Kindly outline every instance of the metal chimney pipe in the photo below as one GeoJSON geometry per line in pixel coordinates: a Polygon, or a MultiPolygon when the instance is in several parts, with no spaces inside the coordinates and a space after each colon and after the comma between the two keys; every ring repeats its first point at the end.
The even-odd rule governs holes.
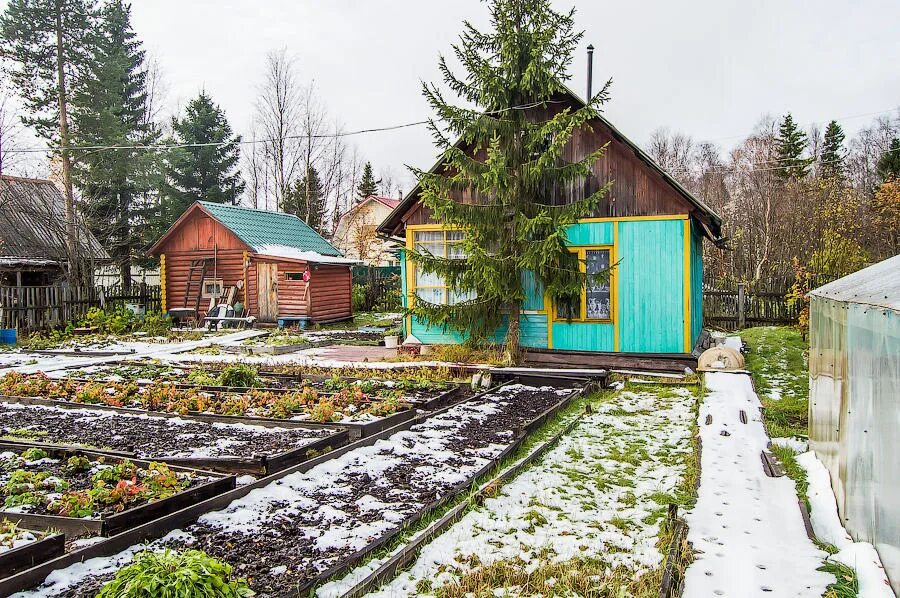
{"type": "Polygon", "coordinates": [[[586,100],[589,105],[592,97],[592,68],[594,47],[592,44],[587,47],[587,95],[586,100]]]}

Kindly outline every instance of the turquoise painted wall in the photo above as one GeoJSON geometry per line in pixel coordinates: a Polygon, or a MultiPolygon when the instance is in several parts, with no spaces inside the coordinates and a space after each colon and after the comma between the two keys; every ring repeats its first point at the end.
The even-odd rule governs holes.
{"type": "Polygon", "coordinates": [[[693,221],[691,221],[691,229],[692,233],[691,246],[691,341],[692,348],[695,345],[702,331],[703,325],[703,296],[702,292],[703,270],[702,248],[703,238],[700,231],[693,221]]]}
{"type": "Polygon", "coordinates": [[[577,323],[553,322],[552,344],[554,349],[559,349],[587,351],[611,352],[615,350],[614,339],[614,325],[610,323],[577,323]]]}
{"type": "Polygon", "coordinates": [[[614,241],[614,223],[610,222],[591,222],[587,223],[579,223],[572,226],[567,229],[568,245],[612,245],[614,241]]]}
{"type": "MultiPolygon", "coordinates": [[[[619,261],[616,272],[617,297],[616,314],[619,337],[619,352],[683,353],[684,347],[684,220],[638,220],[619,222],[592,222],[573,225],[568,232],[570,245],[613,245],[615,237],[614,227],[618,225],[618,241],[615,258],[619,261]]],[[[552,326],[552,349],[611,352],[615,350],[615,326],[611,323],[576,323],[554,322],[552,326]]],[[[691,240],[691,308],[692,312],[691,335],[695,341],[702,327],[702,239],[696,231],[691,240]]],[[[523,313],[520,319],[523,347],[548,348],[547,315],[542,313],[523,313]]],[[[412,323],[412,333],[426,344],[459,343],[465,339],[460,333],[428,327],[418,321],[412,323]]],[[[526,299],[523,309],[527,312],[543,311],[544,307],[543,288],[527,270],[522,276],[526,299]]],[[[495,336],[495,342],[502,342],[506,331],[504,325],[495,336]]],[[[406,295],[405,264],[402,271],[404,300],[406,295]]]]}
{"type": "Polygon", "coordinates": [[[620,222],[618,232],[617,273],[618,291],[619,351],[624,352],[683,353],[684,346],[684,220],[668,220],[656,221],[640,220],[620,222]]]}

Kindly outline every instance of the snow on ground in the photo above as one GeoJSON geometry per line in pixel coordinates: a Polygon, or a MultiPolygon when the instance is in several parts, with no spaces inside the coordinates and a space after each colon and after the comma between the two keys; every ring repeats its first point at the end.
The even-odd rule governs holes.
{"type": "Polygon", "coordinates": [[[844,528],[839,518],[835,498],[831,486],[829,472],[813,452],[806,452],[797,457],[797,462],[806,471],[809,484],[807,494],[810,504],[810,516],[816,537],[821,541],[831,544],[840,551],[830,556],[829,560],[839,562],[856,570],[859,587],[858,594],[859,598],[893,598],[893,594],[879,557],[872,544],[865,542],[854,542],[844,528]]]}
{"type": "Polygon", "coordinates": [[[702,471],[698,502],[686,518],[689,526],[689,540],[698,554],[686,572],[684,598],[701,598],[757,596],[785,597],[820,596],[834,579],[832,575],[818,571],[828,554],[816,547],[807,536],[797,501],[795,485],[788,477],[768,478],[761,465],[760,453],[767,447],[768,439],[759,412],[760,403],[748,375],[714,372],[705,374],[708,393],[700,408],[699,422],[702,445],[702,471]],[[747,415],[748,424],[741,423],[739,415],[742,409],[747,415]],[[712,417],[712,423],[706,426],[707,415],[712,417]]]}
{"type": "Polygon", "coordinates": [[[24,363],[14,368],[23,373],[50,372],[70,368],[91,366],[120,361],[124,359],[148,359],[158,358],[163,359],[179,353],[210,346],[215,343],[232,342],[237,342],[265,334],[262,330],[243,330],[224,335],[209,335],[199,340],[187,341],[175,343],[128,343],[130,348],[134,348],[134,352],[126,356],[116,355],[107,357],[89,356],[63,356],[13,352],[4,354],[4,358],[15,354],[19,360],[24,360],[24,363]]]}
{"type": "MultiPolygon", "coordinates": [[[[454,581],[473,569],[473,562],[485,565],[505,560],[514,562],[527,571],[533,571],[546,562],[558,563],[581,557],[602,559],[611,570],[621,566],[635,576],[659,566],[663,558],[656,546],[661,520],[665,517],[667,505],[685,470],[685,454],[692,451],[690,440],[692,395],[686,389],[678,389],[665,398],[646,393],[621,392],[593,414],[584,416],[578,426],[536,464],[503,488],[499,497],[488,499],[481,508],[471,512],[425,548],[413,566],[373,595],[379,597],[415,596],[454,581]]],[[[317,592],[319,596],[338,596],[378,566],[371,562],[317,592]]]]}
{"type": "MultiPolygon", "coordinates": [[[[475,402],[463,403],[369,446],[360,447],[319,465],[307,472],[293,473],[251,492],[222,509],[202,515],[197,524],[149,545],[158,548],[173,540],[183,546],[192,546],[203,537],[210,539],[243,537],[259,543],[257,538],[278,536],[284,532],[278,525],[290,523],[300,557],[311,561],[313,568],[324,569],[348,551],[358,550],[375,538],[397,527],[406,518],[422,507],[425,501],[468,479],[502,451],[515,433],[487,423],[495,419],[510,420],[512,407],[509,392],[486,396],[475,402]],[[475,442],[469,437],[472,429],[495,429],[490,435],[475,442]],[[408,477],[405,488],[394,487],[393,482],[397,475],[408,477]],[[359,483],[363,477],[366,481],[361,491],[359,483]]],[[[40,588],[20,596],[53,596],[62,594],[107,574],[130,562],[139,547],[132,547],[113,556],[93,559],[53,573],[40,588]]],[[[549,390],[516,385],[513,390],[549,390]]],[[[287,563],[270,563],[280,567],[287,563]]]]}

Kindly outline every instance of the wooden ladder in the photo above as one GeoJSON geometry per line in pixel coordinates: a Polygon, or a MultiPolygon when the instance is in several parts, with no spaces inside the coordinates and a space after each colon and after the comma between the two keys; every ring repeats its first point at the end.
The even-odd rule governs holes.
{"type": "Polygon", "coordinates": [[[192,288],[196,280],[197,288],[194,303],[195,314],[199,312],[200,303],[203,289],[203,281],[207,272],[210,259],[208,257],[191,261],[188,280],[184,300],[184,308],[188,308],[188,303],[191,297],[192,288]]]}

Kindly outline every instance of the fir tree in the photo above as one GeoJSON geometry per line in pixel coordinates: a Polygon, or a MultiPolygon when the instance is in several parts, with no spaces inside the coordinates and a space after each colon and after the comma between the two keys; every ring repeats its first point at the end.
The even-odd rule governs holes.
{"type": "Polygon", "coordinates": [[[568,65],[583,34],[574,30],[574,10],[561,14],[552,9],[550,0],[490,0],[491,31],[483,32],[466,23],[459,43],[453,48],[465,71],[460,77],[453,73],[442,56],[439,66],[447,86],[473,108],[450,105],[436,85],[423,85],[424,95],[438,116],[429,124],[445,163],[436,173],[413,169],[421,184],[421,201],[433,211],[435,219],[461,232],[454,258],[434,255],[422,244],[409,253],[419,270],[443,277],[453,291],[451,297],[475,297],[443,306],[416,299],[408,312],[432,325],[469,332],[475,340],[491,337],[507,321],[506,360],[514,363],[519,353],[519,319],[525,295],[522,284],[522,270],[531,271],[549,296],[566,302],[579,297],[587,279],[566,246],[566,228],[586,214],[592,213],[608,190],[608,186],[561,206],[555,191],[584,180],[603,153],[603,148],[575,162],[564,162],[563,150],[575,129],[585,127],[607,95],[608,83],[585,107],[571,108],[555,101],[564,96],[568,65]],[[476,198],[474,203],[461,201],[463,194],[476,198]]]}
{"type": "Polygon", "coordinates": [[[168,179],[161,207],[161,227],[163,231],[175,221],[194,201],[199,200],[236,205],[245,186],[237,167],[240,156],[240,136],[234,135],[224,112],[204,90],[188,104],[183,116],[174,118],[172,124],[175,135],[174,143],[189,146],[173,150],[169,157],[167,171],[168,179]]]}
{"type": "Polygon", "coordinates": [[[370,162],[366,162],[363,169],[362,179],[357,186],[357,194],[360,200],[376,194],[378,190],[378,183],[374,178],[372,166],[370,162]]]}
{"type": "Polygon", "coordinates": [[[94,41],[93,31],[95,15],[94,0],[10,0],[0,18],[0,57],[6,58],[5,70],[14,88],[18,90],[29,115],[22,119],[25,125],[33,126],[39,135],[47,140],[60,158],[62,181],[65,199],[65,232],[70,278],[87,280],[90,276],[77,242],[75,206],[71,177],[72,173],[71,141],[69,127],[69,107],[71,90],[78,88],[84,77],[94,41]]]}
{"type": "Polygon", "coordinates": [[[324,229],[325,205],[325,199],[320,178],[316,169],[312,166],[306,174],[294,183],[286,194],[281,207],[282,212],[293,214],[305,221],[308,225],[321,234],[324,229]]]}
{"type": "MultiPolygon", "coordinates": [[[[151,144],[158,140],[159,134],[147,117],[146,71],[144,67],[144,52],[131,27],[129,6],[121,0],[110,0],[101,10],[96,44],[90,68],[83,85],[73,96],[73,138],[79,146],[122,146],[151,144]]],[[[88,225],[95,236],[103,242],[120,268],[123,284],[130,284],[131,261],[141,243],[140,236],[132,234],[132,220],[138,199],[149,191],[151,174],[158,170],[155,153],[137,150],[120,150],[82,152],[75,168],[75,181],[81,190],[85,205],[83,209],[88,225]]]]}
{"type": "Polygon", "coordinates": [[[782,178],[800,180],[807,176],[812,159],[802,157],[808,145],[808,136],[797,125],[789,112],[781,122],[775,141],[776,157],[778,161],[777,173],[782,178]]]}
{"type": "Polygon", "coordinates": [[[845,162],[846,154],[843,144],[845,139],[845,135],[841,127],[837,122],[833,120],[828,125],[825,131],[822,152],[820,158],[821,172],[824,177],[837,180],[841,180],[844,178],[846,166],[845,162]]]}
{"type": "Polygon", "coordinates": [[[888,148],[879,159],[877,163],[877,172],[881,181],[886,181],[890,179],[896,179],[900,180],[900,138],[896,137],[892,139],[888,148]]]}

